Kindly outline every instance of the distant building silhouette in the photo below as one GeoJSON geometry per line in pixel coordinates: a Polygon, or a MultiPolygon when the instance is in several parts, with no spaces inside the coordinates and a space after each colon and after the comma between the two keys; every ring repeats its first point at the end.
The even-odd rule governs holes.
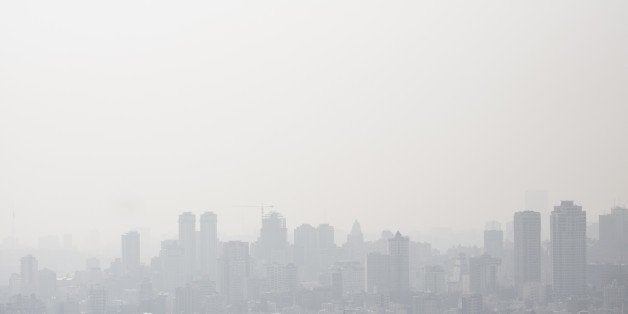
{"type": "Polygon", "coordinates": [[[390,287],[391,297],[398,300],[405,300],[405,298],[409,296],[409,281],[410,277],[409,262],[409,238],[402,236],[398,230],[393,238],[389,239],[388,244],[388,249],[390,257],[390,287]]]}
{"type": "Polygon", "coordinates": [[[515,212],[514,219],[514,279],[515,285],[520,291],[526,283],[541,283],[541,217],[540,212],[530,211],[515,212]]]}
{"type": "Polygon", "coordinates": [[[474,293],[487,294],[497,292],[497,276],[498,268],[501,262],[499,258],[493,257],[487,254],[469,258],[469,288],[470,292],[474,293]]]}
{"type": "Polygon", "coordinates": [[[318,237],[317,230],[312,226],[308,224],[302,224],[294,230],[294,246],[293,251],[295,264],[299,267],[300,273],[300,277],[307,280],[313,280],[317,278],[319,269],[318,241],[318,237]]]}
{"type": "Polygon", "coordinates": [[[28,255],[21,258],[20,263],[20,271],[21,289],[21,293],[25,295],[29,295],[37,292],[38,284],[37,286],[38,276],[38,262],[36,258],[31,255],[28,255]]]}
{"type": "Polygon", "coordinates": [[[250,268],[249,245],[247,242],[235,241],[229,241],[223,245],[223,254],[221,260],[221,268],[222,272],[221,285],[221,292],[226,298],[228,304],[239,306],[243,306],[248,298],[248,291],[250,268]]]}
{"type": "Polygon", "coordinates": [[[367,255],[366,262],[366,277],[367,293],[388,293],[390,289],[390,255],[377,252],[372,252],[367,255]]]}
{"type": "Polygon", "coordinates": [[[190,280],[196,268],[196,216],[190,212],[183,212],[179,217],[179,244],[183,251],[184,261],[185,266],[186,280],[190,280]]]}
{"type": "Polygon", "coordinates": [[[599,215],[599,244],[603,254],[604,261],[614,263],[628,263],[628,209],[620,207],[616,207],[612,209],[610,214],[599,215]]]}
{"type": "Polygon", "coordinates": [[[140,266],[140,234],[135,231],[131,231],[121,236],[121,260],[123,269],[125,272],[129,272],[137,270],[140,266]]]}
{"type": "Polygon", "coordinates": [[[286,262],[286,250],[288,245],[287,238],[286,220],[282,215],[273,211],[262,216],[262,225],[255,249],[255,256],[263,260],[266,260],[272,262],[286,262]]]}
{"type": "Polygon", "coordinates": [[[491,222],[488,223],[484,232],[484,252],[489,255],[495,257],[501,258],[503,253],[503,232],[498,222],[491,222]]]}
{"type": "Polygon", "coordinates": [[[215,213],[211,212],[205,212],[200,217],[200,237],[199,241],[200,247],[200,268],[201,272],[209,276],[210,280],[216,281],[217,279],[218,244],[217,231],[217,217],[215,213]]]}
{"type": "Polygon", "coordinates": [[[573,201],[562,201],[560,206],[555,206],[551,216],[551,223],[552,263],[553,285],[554,293],[559,297],[584,295],[586,291],[586,212],[582,210],[582,207],[575,205],[573,201]]]}

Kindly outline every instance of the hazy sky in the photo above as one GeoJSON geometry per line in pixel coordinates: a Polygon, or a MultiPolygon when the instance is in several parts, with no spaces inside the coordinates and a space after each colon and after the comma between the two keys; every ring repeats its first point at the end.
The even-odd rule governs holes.
{"type": "Polygon", "coordinates": [[[623,0],[597,1],[370,1],[244,1],[240,0],[208,1],[0,1],[0,237],[11,233],[11,208],[15,208],[17,236],[97,229],[116,234],[128,228],[151,226],[154,234],[175,232],[178,212],[211,209],[218,213],[221,233],[254,233],[260,222],[256,208],[235,208],[231,205],[270,203],[286,216],[291,228],[303,222],[328,222],[347,231],[356,217],[365,230],[398,229],[408,232],[439,227],[482,228],[488,220],[508,221],[522,206],[525,189],[548,189],[552,204],[561,199],[573,199],[587,210],[591,221],[619,200],[628,201],[628,2],[623,0]]]}

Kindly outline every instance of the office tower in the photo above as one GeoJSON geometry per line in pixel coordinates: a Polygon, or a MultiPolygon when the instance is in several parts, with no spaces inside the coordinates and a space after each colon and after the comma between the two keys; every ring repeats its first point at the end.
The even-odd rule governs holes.
{"type": "Polygon", "coordinates": [[[541,221],[541,239],[545,240],[549,239],[549,223],[548,219],[544,218],[548,216],[550,207],[549,200],[548,191],[544,190],[526,190],[524,197],[524,211],[535,211],[540,213],[542,217],[541,221]]]}
{"type": "Polygon", "coordinates": [[[160,280],[163,290],[172,291],[176,288],[185,284],[186,268],[187,265],[185,260],[184,251],[177,240],[166,240],[161,242],[161,247],[157,264],[161,278],[160,280]]]}
{"type": "Polygon", "coordinates": [[[266,266],[266,280],[270,291],[273,292],[287,293],[295,291],[298,285],[298,272],[297,268],[295,264],[291,263],[284,265],[276,263],[271,263],[266,266]]]}
{"type": "Polygon", "coordinates": [[[102,285],[92,285],[88,292],[88,314],[103,314],[107,313],[107,293],[105,289],[102,285]]]}
{"type": "Polygon", "coordinates": [[[336,261],[336,257],[337,249],[335,242],[334,229],[332,225],[326,224],[320,224],[317,229],[318,239],[319,269],[323,270],[329,268],[336,261]]]}
{"type": "Polygon", "coordinates": [[[365,289],[365,272],[362,263],[354,261],[345,261],[341,262],[338,262],[333,265],[331,271],[332,286],[334,289],[336,296],[341,298],[343,296],[362,293],[365,289]]]}
{"type": "Polygon", "coordinates": [[[347,260],[360,261],[360,262],[364,260],[365,256],[364,240],[360,225],[356,219],[353,224],[350,232],[347,236],[347,240],[343,247],[344,252],[347,260]]]}
{"type": "Polygon", "coordinates": [[[138,232],[134,231],[129,232],[121,236],[121,245],[122,255],[121,259],[123,270],[126,272],[130,272],[139,269],[140,265],[140,236],[138,232]]]}
{"type": "Polygon", "coordinates": [[[288,244],[287,239],[286,219],[280,214],[273,211],[262,216],[262,225],[256,247],[255,252],[256,256],[264,260],[275,262],[285,262],[286,249],[288,244]]]}
{"type": "Polygon", "coordinates": [[[497,222],[493,221],[488,223],[487,224],[484,233],[484,253],[488,254],[494,257],[502,257],[503,251],[503,233],[500,224],[497,222]]]}
{"type": "Polygon", "coordinates": [[[334,228],[328,224],[321,224],[317,227],[318,239],[318,247],[322,249],[335,248],[334,232],[334,228]]]}
{"type": "Polygon", "coordinates": [[[248,289],[250,268],[249,245],[247,242],[235,241],[229,241],[223,245],[223,254],[221,260],[222,267],[221,290],[222,294],[226,297],[229,304],[243,306],[248,297],[248,289]]]}
{"type": "Polygon", "coordinates": [[[554,293],[559,297],[584,295],[586,291],[586,212],[582,210],[582,207],[575,205],[573,201],[562,201],[560,206],[555,206],[550,218],[552,253],[553,285],[554,293]]]}
{"type": "Polygon", "coordinates": [[[426,292],[437,293],[441,293],[446,292],[446,273],[444,269],[438,265],[433,266],[429,266],[425,267],[424,288],[426,292]]]}
{"type": "Polygon", "coordinates": [[[308,224],[302,224],[294,230],[294,262],[299,268],[300,277],[309,281],[316,279],[319,271],[318,266],[318,237],[317,230],[312,226],[308,224]]]}
{"type": "Polygon", "coordinates": [[[480,314],[484,313],[483,308],[483,302],[482,295],[477,293],[472,294],[465,294],[461,296],[460,307],[461,311],[459,312],[462,314],[480,314]]]}
{"type": "Polygon", "coordinates": [[[388,293],[390,286],[390,256],[388,255],[377,252],[372,252],[367,255],[366,262],[366,286],[368,293],[388,293]]]}
{"type": "Polygon", "coordinates": [[[409,292],[409,238],[401,235],[398,230],[393,238],[389,239],[388,244],[388,250],[390,257],[390,286],[391,298],[399,300],[404,300],[407,296],[409,292]]]}
{"type": "Polygon", "coordinates": [[[190,212],[183,212],[179,217],[179,246],[183,249],[186,274],[186,280],[190,280],[196,268],[196,231],[195,227],[196,221],[196,216],[190,212]]]}
{"type": "Polygon", "coordinates": [[[217,278],[218,241],[217,236],[217,217],[215,213],[211,212],[205,212],[200,217],[200,268],[203,273],[209,276],[209,279],[215,282],[217,278]]]}
{"type": "Polygon", "coordinates": [[[541,216],[539,212],[531,211],[515,212],[514,219],[514,277],[515,285],[520,291],[526,283],[541,283],[541,216]]]}
{"type": "Polygon", "coordinates": [[[483,256],[469,258],[469,290],[473,293],[492,293],[497,291],[497,274],[498,268],[501,262],[500,259],[491,256],[487,254],[481,255],[483,256]]]}
{"type": "Polygon", "coordinates": [[[628,263],[628,209],[620,207],[616,207],[612,209],[610,214],[599,215],[599,242],[604,261],[612,263],[628,263]]]}
{"type": "Polygon", "coordinates": [[[38,291],[37,295],[43,298],[47,298],[55,296],[57,283],[56,273],[49,269],[45,268],[38,271],[38,291]]]}
{"type": "Polygon", "coordinates": [[[38,268],[38,262],[36,258],[31,255],[28,255],[21,258],[20,263],[20,270],[21,288],[22,294],[29,295],[37,292],[38,268]]]}

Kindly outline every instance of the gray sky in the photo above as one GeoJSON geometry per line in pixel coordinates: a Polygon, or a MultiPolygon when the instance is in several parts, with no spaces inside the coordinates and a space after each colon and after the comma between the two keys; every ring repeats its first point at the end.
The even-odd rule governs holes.
{"type": "Polygon", "coordinates": [[[10,234],[10,208],[15,207],[17,236],[101,229],[115,234],[130,227],[152,226],[154,234],[174,232],[179,211],[209,209],[218,212],[221,232],[237,234],[258,229],[258,210],[230,206],[269,202],[287,217],[289,224],[329,222],[347,231],[356,217],[366,230],[397,229],[412,231],[435,227],[482,228],[488,220],[508,221],[522,206],[525,189],[547,189],[553,204],[560,199],[574,199],[588,210],[590,220],[610,208],[617,199],[628,201],[628,1],[276,1],[59,1],[0,1],[0,214],[0,236],[10,234]]]}

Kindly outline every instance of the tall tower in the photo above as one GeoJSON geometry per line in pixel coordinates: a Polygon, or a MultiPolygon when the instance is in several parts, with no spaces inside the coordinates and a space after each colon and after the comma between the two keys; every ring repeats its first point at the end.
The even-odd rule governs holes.
{"type": "Polygon", "coordinates": [[[196,233],[195,228],[196,216],[190,212],[183,212],[179,217],[179,244],[183,250],[184,262],[186,273],[186,280],[190,280],[196,268],[196,233]]]}
{"type": "Polygon", "coordinates": [[[28,255],[21,258],[20,263],[20,267],[21,289],[23,294],[28,295],[32,294],[37,292],[38,266],[38,262],[36,258],[31,255],[28,255]]]}
{"type": "Polygon", "coordinates": [[[388,244],[388,249],[390,257],[390,287],[391,297],[392,297],[398,300],[403,300],[408,296],[409,290],[409,280],[410,276],[409,271],[409,238],[401,235],[398,230],[393,238],[389,239],[388,244]]]}
{"type": "Polygon", "coordinates": [[[616,207],[612,209],[610,214],[599,215],[599,243],[602,250],[602,256],[606,262],[622,264],[628,262],[628,209],[620,207],[616,207]]]}
{"type": "Polygon", "coordinates": [[[496,257],[501,258],[503,253],[503,232],[499,223],[494,221],[487,224],[484,233],[484,252],[492,257],[496,257]]]}
{"type": "Polygon", "coordinates": [[[297,266],[299,266],[300,274],[301,278],[308,280],[313,280],[318,278],[318,264],[317,234],[316,229],[312,226],[308,224],[303,224],[294,230],[294,261],[297,266]]]}
{"type": "Polygon", "coordinates": [[[140,265],[140,234],[135,231],[131,231],[121,236],[121,253],[122,257],[121,260],[124,271],[127,272],[133,271],[138,269],[140,265]]]}
{"type": "Polygon", "coordinates": [[[554,291],[559,297],[585,295],[586,290],[586,212],[582,210],[582,207],[575,205],[573,201],[562,201],[560,206],[555,206],[550,218],[552,253],[553,285],[554,291]]]}
{"type": "Polygon", "coordinates": [[[256,252],[255,250],[256,256],[269,261],[281,261],[285,260],[285,256],[288,243],[287,240],[287,231],[285,218],[280,214],[276,212],[271,212],[262,216],[262,225],[257,243],[256,252]]]}
{"type": "Polygon", "coordinates": [[[217,247],[218,243],[217,234],[217,217],[215,213],[211,212],[205,212],[200,217],[200,268],[203,273],[208,275],[211,280],[216,281],[217,279],[217,247]]]}
{"type": "Polygon", "coordinates": [[[539,212],[531,211],[522,211],[514,213],[514,274],[515,286],[520,290],[526,283],[540,283],[541,279],[541,216],[539,212]]]}
{"type": "Polygon", "coordinates": [[[250,268],[249,245],[247,242],[235,241],[228,241],[223,247],[221,281],[221,290],[223,295],[227,297],[227,302],[232,305],[241,306],[245,303],[248,297],[248,283],[250,268]]]}

